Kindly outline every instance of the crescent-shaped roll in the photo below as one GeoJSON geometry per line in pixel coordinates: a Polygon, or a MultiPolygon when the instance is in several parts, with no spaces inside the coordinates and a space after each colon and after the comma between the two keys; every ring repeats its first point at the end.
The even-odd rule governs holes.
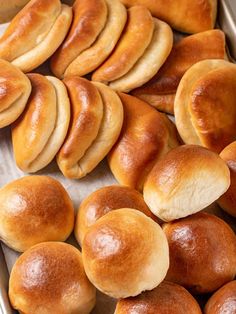
{"type": "Polygon", "coordinates": [[[74,211],[72,202],[68,194],[61,184],[56,180],[50,177],[44,176],[27,176],[11,182],[0,189],[0,199],[1,203],[0,212],[0,239],[8,246],[17,251],[22,252],[28,249],[34,245],[46,241],[65,241],[72,232],[74,224],[74,211]]]}
{"type": "Polygon", "coordinates": [[[72,18],[72,11],[70,7],[62,4],[59,0],[31,0],[13,19],[3,35],[0,39],[0,58],[4,59],[10,62],[14,65],[18,67],[24,72],[28,72],[36,68],[49,58],[56,50],[60,45],[64,39],[70,26],[72,18]]]}
{"type": "Polygon", "coordinates": [[[236,217],[236,143],[235,141],[229,145],[220,153],[220,157],[226,162],[230,171],[230,186],[229,188],[224,195],[222,195],[220,199],[219,198],[218,203],[223,210],[234,217],[236,217]]]}
{"type": "Polygon", "coordinates": [[[151,80],[144,85],[132,91],[133,95],[140,98],[160,110],[168,113],[173,114],[174,110],[174,101],[177,88],[181,79],[186,71],[197,62],[208,59],[223,59],[226,57],[225,44],[225,34],[220,30],[214,29],[185,37],[175,44],[169,56],[163,66],[151,80]]]}
{"type": "Polygon", "coordinates": [[[36,245],[21,255],[14,265],[10,276],[9,287],[9,297],[13,308],[24,314],[50,314],[54,313],[67,314],[77,313],[82,314],[89,314],[95,305],[96,299],[96,289],[89,281],[85,273],[80,251],[71,245],[59,242],[47,242],[36,245]]]}
{"type": "Polygon", "coordinates": [[[94,43],[89,47],[80,53],[76,59],[69,64],[65,72],[65,76],[76,75],[83,76],[93,71],[103,63],[113,50],[120,37],[126,23],[127,17],[127,12],[125,8],[119,0],[106,0],[107,7],[108,13],[106,24],[94,43]]]}
{"type": "Polygon", "coordinates": [[[140,190],[142,190],[143,184],[148,174],[154,165],[155,161],[160,158],[171,149],[179,145],[178,137],[176,129],[174,125],[164,114],[160,113],[146,103],[135,97],[123,93],[119,93],[124,109],[124,121],[122,130],[119,139],[109,154],[108,159],[109,165],[112,172],[120,184],[140,190]]]}
{"type": "Polygon", "coordinates": [[[194,65],[186,72],[181,81],[177,90],[174,106],[174,110],[176,121],[176,125],[180,135],[186,144],[195,144],[204,146],[218,153],[235,139],[236,135],[236,65],[232,63],[222,60],[206,60],[198,62],[194,65]]]}
{"type": "Polygon", "coordinates": [[[12,134],[13,150],[16,162],[19,168],[26,172],[35,172],[43,168],[50,163],[57,153],[63,143],[66,136],[69,125],[70,117],[70,105],[69,100],[65,86],[61,81],[54,77],[49,76],[45,77],[39,74],[27,74],[32,84],[32,92],[25,109],[23,113],[15,123],[12,128],[12,134]]]}
{"type": "Polygon", "coordinates": [[[86,49],[90,47],[95,41],[104,27],[107,19],[107,6],[105,0],[76,0],[73,6],[73,20],[72,25],[68,34],[65,40],[61,46],[56,52],[53,56],[51,60],[51,69],[54,74],[59,78],[63,78],[66,70],[74,60],[76,60],[77,56],[86,49]]]}
{"type": "Polygon", "coordinates": [[[107,60],[94,72],[92,76],[92,80],[101,82],[106,83],[113,81],[121,77],[127,73],[134,65],[137,61],[143,54],[146,49],[150,43],[153,35],[154,27],[154,22],[152,17],[150,13],[147,9],[142,6],[134,6],[128,10],[128,17],[126,25],[121,37],[114,50],[107,60]]]}
{"type": "Polygon", "coordinates": [[[191,33],[196,33],[214,28],[216,18],[217,8],[217,0],[180,0],[176,1],[170,0],[120,0],[127,6],[142,5],[146,7],[151,11],[152,15],[165,21],[169,24],[174,28],[182,32],[191,33]]]}
{"type": "Polygon", "coordinates": [[[173,34],[171,29],[168,24],[157,19],[154,19],[154,30],[151,42],[138,61],[136,62],[131,70],[123,76],[114,81],[109,84],[110,87],[118,91],[127,92],[142,85],[148,81],[156,74],[163,64],[169,55],[172,48],[173,42],[173,34]]]}
{"type": "Polygon", "coordinates": [[[7,0],[9,1],[4,0],[0,0],[0,24],[8,22],[22,9],[22,7],[26,5],[30,0],[7,0]]]}
{"type": "Polygon", "coordinates": [[[4,60],[0,59],[0,120],[0,129],[14,122],[18,118],[25,108],[26,104],[31,92],[31,85],[29,80],[25,74],[24,74],[17,68],[10,63],[4,60]]]}

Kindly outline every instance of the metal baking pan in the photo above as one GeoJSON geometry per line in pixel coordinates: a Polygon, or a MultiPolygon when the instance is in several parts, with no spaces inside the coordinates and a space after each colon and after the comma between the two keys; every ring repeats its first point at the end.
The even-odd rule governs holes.
{"type": "MultiPolygon", "coordinates": [[[[225,32],[227,40],[227,48],[231,61],[236,62],[236,0],[219,0],[218,21],[217,26],[225,32]]],[[[8,297],[8,285],[9,275],[8,268],[11,269],[12,263],[8,258],[8,250],[5,245],[0,246],[0,314],[15,314],[16,312],[11,308],[8,297]],[[4,248],[4,254],[2,248],[4,248]]],[[[106,164],[101,164],[95,172],[81,183],[73,182],[73,184],[80,188],[85,184],[87,189],[86,193],[88,194],[101,186],[115,183],[113,177],[109,175],[106,164]],[[91,188],[88,184],[88,181],[92,186],[91,188]]],[[[104,296],[98,292],[97,298],[98,304],[92,313],[97,314],[110,314],[114,312],[115,301],[109,298],[104,296]]],[[[22,173],[16,172],[13,172],[9,167],[6,178],[3,176],[7,173],[2,170],[1,163],[2,153],[0,159],[0,184],[2,185],[17,177],[22,176],[22,173]],[[1,175],[3,179],[1,183],[1,175]]],[[[210,210],[228,222],[231,226],[235,227],[235,224],[229,216],[213,206],[210,210]]],[[[67,182],[67,185],[56,171],[54,165],[50,170],[47,168],[42,174],[49,174],[62,181],[64,185],[71,186],[71,182],[67,182]]],[[[1,146],[9,146],[8,141],[10,138],[10,134],[8,130],[3,130],[3,134],[0,134],[0,138],[1,146]]],[[[9,152],[9,156],[5,154],[5,161],[12,157],[12,153],[10,147],[4,147],[9,152]]],[[[75,200],[75,207],[78,207],[78,200],[75,200]]],[[[85,194],[81,193],[80,197],[85,197],[85,194]]],[[[0,24],[0,33],[2,28],[0,24]]]]}

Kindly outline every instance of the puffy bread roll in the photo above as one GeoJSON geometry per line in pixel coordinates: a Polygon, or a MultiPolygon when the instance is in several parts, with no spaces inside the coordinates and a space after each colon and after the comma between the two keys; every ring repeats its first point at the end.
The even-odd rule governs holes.
{"type": "Polygon", "coordinates": [[[26,5],[30,0],[7,0],[9,1],[4,0],[0,0],[0,23],[5,23],[10,21],[22,8],[22,7],[26,5]]]}
{"type": "Polygon", "coordinates": [[[72,313],[89,314],[94,306],[96,298],[96,290],[89,281],[85,274],[80,251],[69,244],[57,242],[46,242],[34,246],[21,255],[14,265],[10,276],[9,289],[9,295],[12,306],[21,313],[30,314],[49,314],[56,313],[65,314],[72,313]]]}
{"type": "Polygon", "coordinates": [[[72,25],[68,34],[65,40],[61,46],[54,55],[51,60],[51,71],[58,77],[63,79],[65,72],[70,65],[76,59],[78,55],[93,44],[100,33],[104,27],[107,19],[107,6],[105,0],[76,0],[73,6],[73,20],[72,25]]]}
{"type": "Polygon", "coordinates": [[[236,142],[234,142],[229,145],[220,153],[220,157],[226,162],[229,168],[230,172],[230,186],[229,188],[224,195],[222,195],[220,199],[219,198],[218,203],[222,209],[232,216],[236,217],[236,142]]]}
{"type": "Polygon", "coordinates": [[[135,5],[143,5],[147,7],[151,12],[155,16],[166,22],[176,29],[183,32],[192,33],[196,33],[210,29],[214,28],[216,18],[217,8],[217,0],[180,0],[176,1],[170,0],[160,0],[156,1],[150,0],[122,0],[120,1],[129,7],[135,5]]]}
{"type": "Polygon", "coordinates": [[[175,94],[180,81],[185,72],[193,65],[201,60],[210,59],[223,59],[226,57],[225,46],[225,35],[221,30],[215,29],[216,30],[211,30],[185,37],[175,44],[169,56],[163,66],[153,78],[143,86],[132,91],[132,94],[147,102],[159,110],[173,114],[174,110],[174,104],[175,94]]]}
{"type": "Polygon", "coordinates": [[[180,135],[186,144],[196,144],[204,146],[218,153],[235,139],[236,133],[236,65],[232,63],[222,60],[207,60],[199,62],[191,67],[184,75],[178,87],[174,105],[174,110],[176,121],[176,125],[180,135]]]}
{"type": "Polygon", "coordinates": [[[86,274],[92,283],[102,292],[112,297],[119,298],[125,298],[131,296],[135,296],[146,290],[150,290],[156,287],[164,278],[169,266],[169,254],[167,240],[160,226],[151,219],[139,211],[132,209],[125,208],[109,212],[95,223],[88,231],[85,236],[82,246],[82,255],[86,274]]]}
{"type": "Polygon", "coordinates": [[[74,211],[72,202],[66,191],[60,183],[54,179],[44,176],[28,176],[13,181],[0,189],[0,199],[1,203],[0,214],[0,237],[3,242],[16,251],[23,252],[35,244],[46,241],[65,241],[73,230],[74,222],[74,211]]]}
{"type": "Polygon", "coordinates": [[[63,83],[56,78],[49,76],[45,77],[39,74],[27,74],[32,84],[32,92],[24,112],[12,127],[12,138],[14,155],[18,166],[20,169],[26,172],[35,172],[43,168],[50,163],[57,153],[63,143],[66,136],[69,125],[70,117],[70,104],[66,89],[63,83]]]}
{"type": "Polygon", "coordinates": [[[204,311],[205,314],[222,314],[226,313],[233,314],[236,312],[236,280],[235,280],[226,284],[211,296],[206,305],[204,311]]]}
{"type": "Polygon", "coordinates": [[[107,60],[94,72],[92,76],[92,80],[99,81],[103,83],[107,83],[115,80],[121,77],[127,73],[134,65],[137,61],[143,54],[146,49],[150,43],[153,35],[154,27],[154,22],[150,13],[147,9],[141,6],[135,6],[128,10],[128,17],[126,25],[121,37],[119,41],[114,50],[107,60]]]}
{"type": "Polygon", "coordinates": [[[148,207],[144,202],[142,194],[131,188],[122,186],[115,185],[113,186],[107,186],[99,189],[91,194],[85,199],[81,203],[77,214],[75,228],[74,230],[77,241],[81,244],[83,241],[84,237],[90,226],[91,226],[100,218],[109,212],[116,209],[125,208],[131,208],[136,209],[142,212],[154,220],[157,221],[155,217],[151,212],[148,207]]]}
{"type": "Polygon", "coordinates": [[[199,213],[164,225],[163,228],[168,240],[170,252],[170,267],[166,279],[182,285],[193,293],[204,293],[213,292],[224,284],[234,279],[236,272],[236,237],[232,229],[221,219],[213,215],[205,213],[199,213]]]}
{"type": "Polygon", "coordinates": [[[144,198],[151,210],[156,216],[165,221],[170,221],[190,215],[199,211],[210,205],[226,192],[230,184],[230,174],[227,166],[223,160],[216,154],[202,147],[193,145],[184,145],[172,150],[165,155],[162,159],[157,162],[151,171],[144,185],[144,198]]]}
{"type": "Polygon", "coordinates": [[[154,19],[154,30],[151,42],[138,61],[136,62],[131,70],[123,76],[112,82],[108,85],[112,88],[119,91],[128,92],[133,89],[141,86],[149,80],[156,74],[163,64],[167,58],[171,50],[173,43],[173,34],[171,29],[168,24],[157,19],[154,19]]]}
{"type": "Polygon", "coordinates": [[[29,80],[26,75],[25,75],[17,68],[10,63],[1,59],[0,60],[0,91],[1,89],[0,97],[0,129],[14,122],[18,118],[25,108],[26,104],[31,92],[31,85],[29,80]]]}
{"type": "Polygon", "coordinates": [[[165,115],[158,112],[146,103],[132,96],[126,95],[128,94],[119,93],[124,109],[124,121],[122,130],[119,139],[109,154],[108,159],[109,165],[112,172],[120,184],[128,186],[142,191],[143,184],[149,172],[153,166],[156,160],[160,158],[171,149],[179,145],[176,129],[174,125],[165,115]]]}
{"type": "Polygon", "coordinates": [[[31,0],[13,19],[3,35],[0,39],[0,58],[4,59],[10,62],[14,65],[20,68],[23,72],[27,72],[31,71],[40,65],[52,55],[60,45],[64,39],[70,26],[72,18],[72,11],[70,7],[61,4],[60,0],[53,0],[49,1],[45,0],[31,0]]]}
{"type": "Polygon", "coordinates": [[[200,307],[196,301],[188,291],[184,288],[176,284],[167,281],[163,281],[160,285],[151,291],[147,291],[135,297],[123,299],[119,300],[116,307],[115,314],[152,314],[156,313],[161,314],[165,314],[169,313],[174,314],[202,314],[200,307]]]}
{"type": "Polygon", "coordinates": [[[70,63],[65,72],[65,76],[76,75],[83,76],[93,71],[103,63],[113,50],[120,37],[126,23],[127,17],[127,12],[125,8],[119,0],[106,0],[108,11],[108,15],[106,23],[103,29],[99,35],[94,43],[89,47],[81,52],[75,60],[70,63]]]}

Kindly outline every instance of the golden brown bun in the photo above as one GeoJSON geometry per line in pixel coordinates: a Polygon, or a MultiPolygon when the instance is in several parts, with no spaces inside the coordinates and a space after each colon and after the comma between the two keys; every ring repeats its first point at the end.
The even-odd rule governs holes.
{"type": "Polygon", "coordinates": [[[0,39],[0,58],[4,59],[12,63],[18,67],[24,72],[28,72],[34,69],[44,62],[52,55],[62,42],[70,26],[72,17],[72,11],[70,7],[61,4],[60,0],[31,0],[13,19],[3,35],[0,39]]]}
{"type": "Polygon", "coordinates": [[[123,298],[131,296],[135,296],[146,290],[150,290],[156,287],[164,278],[169,266],[169,256],[167,240],[160,226],[155,222],[144,214],[134,209],[122,208],[108,213],[97,221],[88,231],[85,236],[82,246],[82,253],[85,270],[88,277],[93,284],[102,292],[112,297],[119,298],[123,298]]]}
{"type": "Polygon", "coordinates": [[[17,251],[23,252],[35,244],[46,241],[65,241],[73,230],[74,222],[74,213],[72,201],[66,191],[60,183],[54,179],[44,176],[27,176],[13,181],[0,189],[0,200],[1,204],[0,211],[0,218],[1,222],[0,229],[0,239],[10,247],[17,251]]]}
{"type": "Polygon", "coordinates": [[[150,209],[156,216],[165,221],[170,221],[188,216],[201,210],[208,206],[218,199],[222,194],[226,192],[230,184],[230,174],[227,166],[223,160],[216,154],[200,146],[192,145],[184,145],[174,149],[169,152],[161,159],[155,165],[148,176],[144,186],[144,198],[150,209]]]}
{"type": "Polygon", "coordinates": [[[18,166],[20,169],[26,172],[35,172],[43,168],[50,163],[57,153],[63,143],[66,136],[69,125],[70,117],[70,104],[66,89],[63,83],[55,77],[45,77],[39,74],[28,74],[28,76],[32,85],[32,92],[27,104],[24,112],[12,127],[12,138],[14,155],[18,166]]]}
{"type": "Polygon", "coordinates": [[[64,74],[67,68],[77,57],[80,53],[92,45],[102,30],[105,24],[107,16],[107,8],[105,0],[76,0],[73,6],[73,20],[72,25],[68,34],[65,40],[61,46],[57,51],[52,58],[51,63],[51,70],[57,77],[62,78],[64,77],[64,74]]]}
{"type": "Polygon", "coordinates": [[[83,201],[79,207],[74,231],[77,241],[81,244],[88,229],[100,218],[109,212],[116,209],[125,208],[131,208],[136,209],[142,212],[157,222],[157,219],[151,212],[148,207],[145,203],[141,194],[135,190],[131,188],[122,186],[115,185],[113,186],[107,186],[99,189],[91,194],[85,199],[83,201]]]}
{"type": "Polygon", "coordinates": [[[220,157],[226,162],[229,168],[230,172],[230,186],[226,193],[218,200],[218,203],[224,211],[233,216],[236,217],[236,142],[234,142],[229,145],[220,153],[220,157]]]}
{"type": "Polygon", "coordinates": [[[34,246],[19,257],[12,269],[9,285],[9,295],[12,306],[21,313],[28,314],[49,314],[56,313],[65,314],[72,313],[89,314],[94,306],[96,298],[96,293],[95,289],[89,281],[85,274],[80,251],[68,244],[57,242],[46,242],[34,246]]]}
{"type": "Polygon", "coordinates": [[[214,291],[229,281],[233,280],[236,274],[236,236],[230,227],[222,220],[216,216],[205,213],[199,213],[164,225],[163,228],[168,240],[170,252],[170,267],[166,279],[178,283],[194,293],[206,293],[214,291]]]}
{"type": "Polygon", "coordinates": [[[92,80],[101,82],[105,83],[116,80],[124,75],[133,67],[137,60],[141,57],[151,41],[154,29],[154,22],[150,13],[147,9],[141,6],[135,6],[128,10],[128,18],[127,23],[120,39],[114,50],[107,60],[94,72],[92,76],[92,80]]]}
{"type": "Polygon", "coordinates": [[[117,142],[108,156],[109,165],[112,172],[120,184],[141,190],[146,177],[153,166],[156,160],[160,158],[171,149],[179,145],[176,129],[174,125],[165,115],[158,112],[146,103],[135,97],[127,95],[128,94],[119,93],[124,109],[124,121],[121,134],[117,142]]]}
{"type": "Polygon", "coordinates": [[[218,290],[218,291],[214,293],[208,301],[205,307],[204,312],[206,314],[235,314],[236,312],[236,280],[235,280],[226,284],[218,290]]]}
{"type": "Polygon", "coordinates": [[[17,68],[8,62],[0,59],[0,78],[1,76],[0,87],[1,92],[0,95],[0,129],[14,122],[18,118],[25,108],[26,104],[31,92],[31,85],[29,79],[17,68]]]}
{"type": "Polygon", "coordinates": [[[139,5],[143,5],[147,7],[151,12],[155,16],[168,23],[174,28],[180,31],[190,33],[196,33],[210,29],[214,28],[216,16],[217,6],[217,0],[180,0],[176,1],[170,0],[121,0],[121,2],[128,6],[139,5]]]}
{"type": "Polygon", "coordinates": [[[164,281],[157,287],[151,291],[144,292],[136,297],[124,299],[119,300],[116,307],[115,314],[171,314],[202,314],[201,310],[197,302],[187,290],[177,284],[166,281],[164,281]]]}
{"type": "Polygon", "coordinates": [[[22,8],[22,7],[26,5],[30,0],[0,0],[0,23],[5,23],[10,21],[22,8]]]}
{"type": "Polygon", "coordinates": [[[185,72],[193,65],[201,60],[210,59],[225,59],[225,36],[223,32],[219,30],[211,30],[189,36],[184,38],[175,44],[169,56],[163,66],[151,80],[143,86],[133,91],[132,94],[142,99],[158,109],[159,110],[173,114],[174,110],[174,104],[175,94],[180,81],[185,72]]]}
{"type": "Polygon", "coordinates": [[[232,63],[222,60],[205,60],[197,63],[188,70],[184,75],[178,87],[174,105],[174,109],[176,121],[176,125],[181,137],[186,144],[195,144],[204,146],[218,153],[235,139],[236,133],[236,105],[235,101],[236,97],[236,65],[232,63]]]}

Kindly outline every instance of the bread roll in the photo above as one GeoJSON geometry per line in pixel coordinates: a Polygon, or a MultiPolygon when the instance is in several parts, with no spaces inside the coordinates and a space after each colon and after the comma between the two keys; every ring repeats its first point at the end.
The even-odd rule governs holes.
{"type": "Polygon", "coordinates": [[[31,92],[31,85],[29,79],[18,69],[14,66],[8,62],[0,59],[0,91],[1,89],[0,98],[0,129],[14,122],[18,118],[25,108],[26,104],[31,92]]]}
{"type": "Polygon", "coordinates": [[[22,8],[22,7],[26,5],[30,0],[7,0],[9,1],[4,0],[0,0],[0,24],[3,23],[9,22],[22,8]]]}
{"type": "Polygon", "coordinates": [[[236,272],[236,237],[232,229],[222,220],[216,216],[205,213],[199,213],[164,225],[163,228],[168,240],[170,252],[170,267],[166,279],[182,285],[193,293],[204,293],[213,292],[224,284],[234,279],[236,272]]]}
{"type": "Polygon", "coordinates": [[[195,144],[202,145],[218,153],[235,139],[236,133],[236,101],[236,65],[232,63],[222,60],[207,60],[199,62],[190,68],[185,74],[181,80],[177,92],[174,105],[174,109],[176,121],[176,125],[181,137],[186,144],[195,144]]]}
{"type": "Polygon", "coordinates": [[[74,232],[77,240],[80,244],[83,242],[84,237],[90,226],[91,226],[100,218],[109,212],[116,209],[125,208],[131,208],[136,209],[142,212],[154,220],[157,221],[156,217],[152,214],[148,207],[145,203],[141,194],[135,190],[131,188],[122,186],[115,185],[113,186],[107,186],[99,189],[88,196],[81,204],[78,210],[74,232]]]}
{"type": "Polygon", "coordinates": [[[82,244],[82,253],[85,270],[88,277],[93,284],[102,292],[112,297],[119,298],[125,298],[131,296],[135,296],[146,290],[150,290],[156,287],[164,278],[169,266],[169,256],[167,240],[160,226],[151,219],[142,213],[134,209],[125,208],[109,212],[101,218],[90,228],[86,234],[82,244]]]}
{"type": "Polygon", "coordinates": [[[27,72],[31,71],[40,65],[51,56],[63,41],[70,26],[72,17],[72,11],[70,7],[61,4],[60,0],[53,0],[49,1],[45,0],[31,0],[13,19],[3,35],[0,39],[0,58],[4,59],[10,62],[14,65],[20,68],[23,72],[27,72]]]}
{"type": "Polygon", "coordinates": [[[115,314],[152,314],[156,313],[161,314],[165,314],[169,313],[174,314],[202,314],[201,310],[197,302],[187,290],[180,286],[176,284],[167,281],[163,281],[158,287],[151,291],[144,292],[136,297],[124,299],[119,300],[116,307],[115,314]]]}
{"type": "Polygon", "coordinates": [[[129,7],[135,5],[143,5],[147,7],[151,12],[155,16],[168,23],[174,28],[180,31],[190,33],[195,33],[203,31],[214,28],[216,18],[217,8],[217,0],[191,0],[193,1],[185,0],[180,0],[176,1],[170,0],[160,0],[156,1],[150,0],[122,0],[120,1],[129,7]]]}
{"type": "Polygon", "coordinates": [[[0,199],[1,203],[0,212],[0,237],[3,242],[16,251],[23,252],[35,244],[46,241],[65,241],[73,230],[74,222],[74,212],[72,203],[69,196],[61,184],[57,181],[49,177],[43,176],[27,176],[13,181],[0,189],[0,199]]]}
{"type": "Polygon", "coordinates": [[[218,199],[222,194],[226,192],[230,184],[230,176],[228,168],[222,159],[216,154],[202,147],[193,145],[184,145],[172,150],[164,157],[156,163],[149,175],[144,185],[144,198],[151,210],[156,216],[165,221],[170,221],[188,216],[201,210],[208,206],[218,199]]]}
{"type": "Polygon", "coordinates": [[[174,104],[175,94],[180,81],[185,72],[193,65],[201,60],[210,59],[224,59],[226,54],[225,49],[225,35],[221,30],[215,29],[216,30],[211,30],[185,37],[175,44],[169,56],[163,66],[151,80],[143,86],[132,91],[133,95],[142,99],[158,109],[168,113],[173,114],[174,110],[174,104]]]}
{"type": "Polygon", "coordinates": [[[66,89],[63,83],[55,77],[45,77],[39,74],[27,74],[32,84],[32,92],[27,104],[25,111],[13,126],[12,129],[12,138],[14,155],[18,166],[20,169],[26,172],[35,172],[43,168],[50,163],[57,153],[65,139],[69,125],[70,117],[70,104],[66,89]]]}
{"type": "Polygon", "coordinates": [[[223,210],[234,217],[236,217],[236,142],[234,142],[229,145],[220,153],[220,157],[226,162],[229,168],[230,172],[230,186],[226,193],[223,195],[221,197],[218,201],[218,203],[223,210]]]}
{"type": "Polygon", "coordinates": [[[105,25],[107,17],[107,8],[105,0],[76,0],[73,6],[73,21],[69,32],[65,40],[61,46],[57,51],[52,58],[51,63],[51,69],[55,76],[62,78],[64,77],[64,74],[68,66],[76,59],[78,55],[93,44],[105,25]]]}
{"type": "Polygon", "coordinates": [[[49,314],[56,313],[65,314],[72,313],[89,314],[95,305],[96,293],[95,289],[87,278],[85,273],[80,252],[74,247],[66,243],[54,242],[47,242],[36,245],[20,256],[13,267],[10,277],[9,288],[9,295],[12,306],[21,313],[30,314],[49,314]]]}
{"type": "Polygon", "coordinates": [[[204,313],[207,314],[222,314],[226,313],[233,314],[236,312],[236,280],[235,280],[226,284],[211,296],[207,303],[205,307],[204,313]]]}
{"type": "Polygon", "coordinates": [[[121,93],[119,95],[122,101],[124,109],[124,121],[122,131],[120,137],[108,156],[109,165],[112,172],[120,184],[128,186],[142,191],[143,184],[149,172],[153,166],[156,160],[160,158],[171,149],[179,145],[176,129],[174,125],[165,115],[158,112],[146,103],[132,96],[121,93]]]}

